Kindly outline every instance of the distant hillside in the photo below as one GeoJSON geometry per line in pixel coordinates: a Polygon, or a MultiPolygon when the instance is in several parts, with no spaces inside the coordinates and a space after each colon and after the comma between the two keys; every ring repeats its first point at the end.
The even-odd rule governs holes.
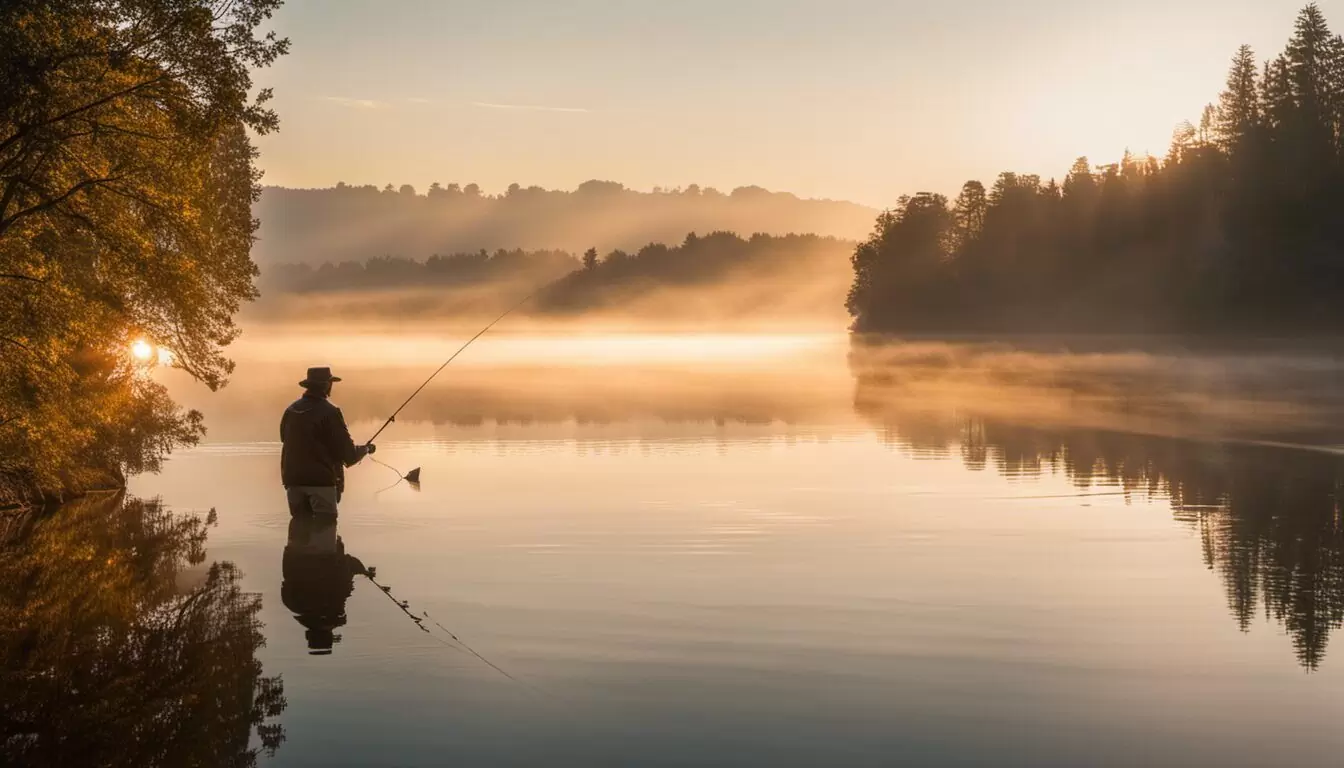
{"type": "Polygon", "coordinates": [[[261,271],[261,300],[248,308],[249,317],[279,320],[319,317],[401,320],[470,317],[499,312],[536,290],[535,298],[518,314],[552,318],[620,318],[632,321],[717,323],[808,319],[841,328],[844,321],[843,299],[850,280],[849,260],[855,241],[812,235],[754,235],[746,239],[727,231],[705,235],[687,234],[678,245],[651,243],[633,252],[613,250],[604,257],[592,248],[579,257],[555,250],[520,250],[439,255],[422,260],[400,257],[378,257],[360,262],[275,264],[261,271]]]}
{"type": "Polygon", "coordinates": [[[824,314],[837,309],[849,278],[849,261],[855,242],[810,234],[778,236],[757,234],[746,240],[731,232],[715,232],[706,236],[688,235],[679,247],[653,243],[632,254],[617,250],[599,261],[594,250],[585,255],[584,267],[557,280],[538,296],[537,305],[544,313],[575,314],[597,310],[614,310],[662,317],[671,315],[734,316],[768,314],[772,312],[824,314]]]}
{"type": "Polygon", "coordinates": [[[475,185],[435,185],[422,195],[408,185],[399,189],[341,185],[330,189],[301,190],[267,187],[254,210],[262,225],[253,256],[263,268],[280,263],[335,263],[387,256],[424,259],[434,255],[502,249],[560,249],[578,254],[593,246],[603,253],[618,249],[635,250],[652,242],[680,242],[687,232],[727,231],[774,234],[807,233],[856,240],[869,234],[878,211],[851,202],[804,199],[755,187],[738,188],[727,194],[693,185],[683,190],[636,192],[614,182],[588,181],[572,192],[513,186],[499,196],[483,195],[475,185]]]}

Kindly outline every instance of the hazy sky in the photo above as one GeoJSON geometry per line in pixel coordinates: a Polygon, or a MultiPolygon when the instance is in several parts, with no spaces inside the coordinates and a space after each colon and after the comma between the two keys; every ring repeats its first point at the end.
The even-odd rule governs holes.
{"type": "MultiPolygon", "coordinates": [[[[1250,42],[1261,55],[1281,52],[1303,0],[966,0],[957,3],[887,0],[290,0],[275,20],[278,31],[292,39],[292,52],[258,80],[275,88],[282,131],[260,141],[267,184],[312,187],[346,183],[478,183],[488,192],[502,191],[510,182],[568,189],[589,178],[613,179],[639,189],[697,184],[725,189],[750,183],[807,196],[845,198],[887,207],[902,193],[926,190],[953,193],[966,178],[990,180],[1002,169],[1061,176],[1075,157],[1085,153],[1095,162],[1115,161],[1125,148],[1163,154],[1176,122],[1197,119],[1203,105],[1217,96],[1236,45],[1250,42]]],[[[1337,29],[1344,30],[1344,0],[1318,3],[1337,29]]]]}

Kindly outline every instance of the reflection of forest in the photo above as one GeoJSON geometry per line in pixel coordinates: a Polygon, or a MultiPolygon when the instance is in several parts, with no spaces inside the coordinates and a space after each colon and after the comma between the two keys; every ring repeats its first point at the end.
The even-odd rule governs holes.
{"type": "Polygon", "coordinates": [[[184,766],[204,765],[255,766],[260,752],[273,753],[283,739],[283,729],[274,720],[286,706],[279,677],[264,677],[255,653],[264,643],[258,619],[261,597],[240,591],[238,570],[228,562],[205,565],[206,520],[173,514],[155,503],[123,498],[103,498],[72,503],[43,518],[0,551],[0,676],[0,763],[7,765],[184,766]]]}
{"type": "MultiPolygon", "coordinates": [[[[1137,377],[1132,366],[1124,366],[1123,387],[1096,370],[1085,388],[1080,374],[1040,376],[1047,367],[1040,358],[1031,361],[1032,375],[1014,375],[991,364],[921,367],[906,359],[903,366],[859,348],[852,359],[856,411],[897,445],[917,453],[959,455],[967,467],[978,470],[991,466],[1012,477],[1061,473],[1082,489],[1101,483],[1168,498],[1178,520],[1199,530],[1205,563],[1222,577],[1231,611],[1243,630],[1248,630],[1258,610],[1284,626],[1304,667],[1314,670],[1323,659],[1330,632],[1344,625],[1344,527],[1339,504],[1344,457],[1325,446],[1280,447],[1254,442],[1259,430],[1269,426],[1255,413],[1223,423],[1225,430],[1214,441],[1195,411],[1232,412],[1155,369],[1137,377]],[[1129,390],[1123,400],[1085,396],[1082,391],[1129,390]],[[1071,424],[1064,414],[1077,403],[1079,419],[1071,424]],[[1125,417],[1134,415],[1136,430],[1125,429],[1125,417]],[[998,381],[999,397],[986,382],[998,381]],[[948,394],[974,391],[973,398],[948,394]],[[1123,404],[1143,401],[1138,410],[1123,404]],[[940,388],[944,395],[924,397],[940,388]]],[[[1244,408],[1256,411],[1246,391],[1221,393],[1244,408]]],[[[1303,412],[1265,404],[1267,412],[1294,414],[1303,412]]],[[[1269,434],[1303,433],[1296,424],[1269,434]]]]}

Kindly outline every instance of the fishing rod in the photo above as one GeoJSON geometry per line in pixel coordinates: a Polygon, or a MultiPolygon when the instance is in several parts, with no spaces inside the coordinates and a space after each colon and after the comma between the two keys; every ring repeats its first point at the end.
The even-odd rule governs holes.
{"type": "MultiPolygon", "coordinates": [[[[369,446],[383,431],[395,421],[397,415],[457,357],[473,343],[506,317],[519,308],[541,291],[543,286],[537,288],[497,317],[467,341],[422,383],[387,419],[379,429],[367,440],[365,445],[369,446]]],[[[403,479],[416,484],[419,480],[419,467],[404,475],[403,479]]],[[[376,462],[400,473],[396,469],[381,462],[376,462]]]]}

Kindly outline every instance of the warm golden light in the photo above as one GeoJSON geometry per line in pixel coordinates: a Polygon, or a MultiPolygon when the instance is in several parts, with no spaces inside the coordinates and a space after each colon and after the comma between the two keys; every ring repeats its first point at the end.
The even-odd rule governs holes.
{"type": "Polygon", "coordinates": [[[155,348],[145,340],[141,339],[134,342],[131,347],[131,352],[136,359],[145,362],[149,362],[155,356],[155,348]]]}

